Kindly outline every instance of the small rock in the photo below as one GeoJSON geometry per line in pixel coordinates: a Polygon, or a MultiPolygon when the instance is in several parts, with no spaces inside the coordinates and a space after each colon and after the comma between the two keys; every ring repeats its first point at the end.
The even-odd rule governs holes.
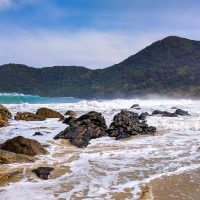
{"type": "Polygon", "coordinates": [[[134,108],[139,107],[139,104],[134,104],[129,108],[134,108]]]}
{"type": "Polygon", "coordinates": [[[37,110],[36,115],[39,116],[43,117],[44,118],[57,118],[64,119],[64,116],[62,115],[58,112],[51,109],[45,108],[41,108],[37,110]]]}
{"type": "Polygon", "coordinates": [[[32,172],[34,172],[38,177],[42,179],[47,180],[51,174],[51,170],[52,171],[55,169],[51,167],[40,167],[36,169],[33,169],[32,172]]]}
{"type": "Polygon", "coordinates": [[[35,136],[42,136],[44,135],[40,132],[36,132],[32,135],[35,136]]]}
{"type": "Polygon", "coordinates": [[[175,112],[175,114],[183,116],[186,116],[190,114],[188,112],[181,109],[177,109],[175,112]]]}
{"type": "Polygon", "coordinates": [[[66,115],[70,115],[68,116],[75,117],[76,115],[76,113],[74,111],[70,110],[69,110],[64,114],[66,115]]]}
{"type": "Polygon", "coordinates": [[[16,121],[17,120],[32,121],[41,121],[45,120],[45,118],[41,116],[39,116],[29,112],[22,112],[24,113],[20,112],[17,112],[16,116],[14,117],[16,121]]]}

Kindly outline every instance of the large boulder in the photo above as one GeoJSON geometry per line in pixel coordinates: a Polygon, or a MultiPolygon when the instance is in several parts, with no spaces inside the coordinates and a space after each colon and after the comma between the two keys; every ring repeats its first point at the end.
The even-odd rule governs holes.
{"type": "Polygon", "coordinates": [[[8,119],[11,119],[12,117],[12,115],[10,111],[4,106],[0,104],[0,115],[8,119]]]}
{"type": "Polygon", "coordinates": [[[35,156],[39,154],[46,154],[47,152],[47,150],[37,141],[32,139],[24,138],[23,136],[19,136],[12,139],[7,140],[6,142],[1,145],[1,149],[4,150],[20,154],[23,154],[31,156],[35,156]]]}
{"type": "Polygon", "coordinates": [[[0,149],[0,164],[5,164],[16,163],[20,163],[33,162],[36,160],[32,157],[27,155],[22,154],[18,154],[11,152],[3,150],[0,149]]]}
{"type": "Polygon", "coordinates": [[[130,111],[122,110],[121,112],[114,116],[113,121],[110,126],[108,130],[107,128],[107,132],[110,137],[116,137],[116,139],[121,139],[134,135],[140,135],[149,134],[154,135],[156,131],[156,128],[148,125],[145,120],[144,120],[140,118],[144,118],[144,116],[142,117],[140,116],[136,113],[130,111]]]}
{"type": "Polygon", "coordinates": [[[3,127],[7,125],[8,123],[8,119],[11,119],[12,117],[12,115],[10,111],[4,106],[0,104],[0,127],[3,127]]]}
{"type": "Polygon", "coordinates": [[[36,113],[37,116],[40,116],[44,118],[57,118],[64,119],[64,116],[58,112],[51,109],[45,108],[39,108],[36,113]]]}
{"type": "Polygon", "coordinates": [[[42,121],[46,119],[42,116],[36,115],[32,113],[28,112],[22,112],[24,113],[20,112],[17,112],[16,116],[15,117],[14,116],[15,120],[19,120],[32,121],[42,121]]]}
{"type": "Polygon", "coordinates": [[[2,127],[6,126],[8,121],[7,122],[7,118],[6,118],[0,114],[0,127],[2,127]]]}
{"type": "Polygon", "coordinates": [[[90,140],[93,139],[101,137],[106,135],[106,131],[107,127],[104,117],[100,113],[92,111],[82,116],[70,123],[69,122],[69,127],[68,127],[63,131],[54,137],[54,139],[69,139],[70,142],[74,145],[80,148],[86,147],[89,143],[90,140]]]}

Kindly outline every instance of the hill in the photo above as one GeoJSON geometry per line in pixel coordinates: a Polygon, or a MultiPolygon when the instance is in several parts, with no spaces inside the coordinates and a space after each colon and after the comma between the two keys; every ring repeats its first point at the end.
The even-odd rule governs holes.
{"type": "Polygon", "coordinates": [[[16,92],[20,93],[44,96],[70,96],[82,98],[105,98],[128,97],[139,95],[159,94],[171,96],[200,96],[200,42],[174,36],[171,36],[156,42],[118,64],[112,66],[104,69],[91,70],[83,67],[71,66],[59,66],[40,68],[34,68],[23,65],[9,64],[0,66],[0,92],[16,92]]]}

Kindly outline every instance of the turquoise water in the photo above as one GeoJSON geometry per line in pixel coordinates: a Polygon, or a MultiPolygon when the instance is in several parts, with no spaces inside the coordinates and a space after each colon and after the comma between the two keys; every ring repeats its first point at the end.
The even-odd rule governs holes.
{"type": "Polygon", "coordinates": [[[0,93],[0,104],[19,104],[23,103],[38,104],[58,103],[75,103],[80,101],[81,100],[76,98],[70,97],[44,97],[28,95],[19,94],[11,93],[0,93]]]}

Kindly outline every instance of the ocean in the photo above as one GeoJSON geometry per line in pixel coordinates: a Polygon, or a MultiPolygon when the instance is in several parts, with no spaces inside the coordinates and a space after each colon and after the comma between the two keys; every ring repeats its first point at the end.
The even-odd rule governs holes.
{"type": "MultiPolygon", "coordinates": [[[[189,172],[200,169],[200,100],[170,99],[165,99],[161,98],[153,99],[126,99],[104,100],[83,100],[71,98],[44,98],[36,96],[12,94],[4,94],[0,96],[0,103],[3,104],[12,112],[13,116],[18,112],[35,112],[38,108],[43,107],[51,108],[63,114],[68,110],[74,110],[79,116],[90,111],[97,111],[102,113],[106,120],[107,126],[111,123],[113,116],[118,113],[122,109],[128,109],[138,113],[145,112],[152,113],[155,109],[173,112],[172,107],[180,108],[189,112],[190,116],[169,117],[151,116],[147,117],[147,124],[157,127],[157,132],[156,136],[137,136],[118,141],[108,137],[104,137],[92,140],[87,148],[81,149],[77,148],[62,140],[53,140],[54,136],[67,127],[67,125],[63,124],[57,119],[49,119],[42,121],[30,122],[11,120],[9,126],[0,129],[0,143],[19,135],[38,140],[40,143],[50,145],[47,149],[50,153],[47,155],[37,156],[38,160],[34,163],[18,164],[11,164],[4,166],[0,166],[0,172],[22,170],[23,174],[20,178],[3,187],[0,187],[0,200],[9,200],[13,199],[18,200],[40,200],[45,199],[52,200],[65,199],[69,200],[84,199],[91,199],[95,200],[108,199],[138,199],[138,196],[141,191],[141,187],[164,176],[173,176],[189,172]],[[31,173],[31,169],[39,166],[53,166],[56,172],[54,176],[48,180],[40,180],[31,173]],[[129,109],[134,104],[139,104],[142,110],[129,109]],[[43,132],[43,136],[32,136],[37,131],[43,132]]],[[[166,199],[185,199],[183,198],[176,198],[172,195],[166,199]]],[[[157,197],[156,199],[165,199],[164,197],[157,197]]]]}

